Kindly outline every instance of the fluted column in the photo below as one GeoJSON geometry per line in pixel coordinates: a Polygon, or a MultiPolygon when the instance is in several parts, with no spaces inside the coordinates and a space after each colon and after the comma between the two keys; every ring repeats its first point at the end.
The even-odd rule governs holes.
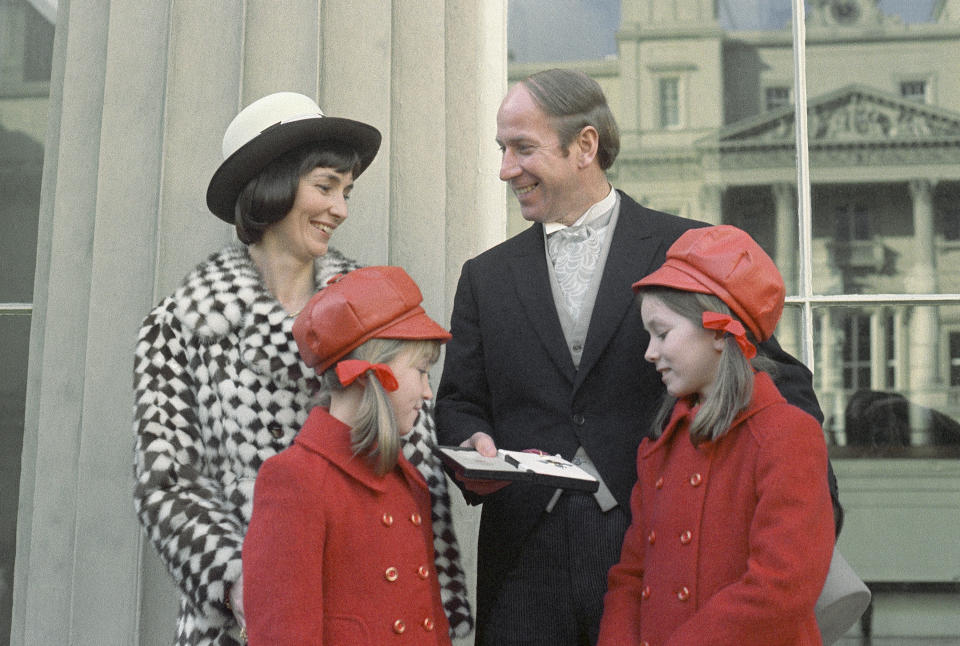
{"type": "Polygon", "coordinates": [[[814,310],[814,315],[820,317],[820,363],[816,366],[821,378],[820,386],[822,390],[818,394],[821,398],[821,404],[826,418],[832,422],[831,427],[836,431],[834,439],[838,445],[843,446],[847,443],[844,426],[844,412],[846,403],[842,395],[843,386],[842,379],[842,368],[839,364],[839,359],[842,355],[841,339],[836,330],[831,309],[826,308],[814,310]]]}
{"type": "Polygon", "coordinates": [[[240,108],[270,91],[293,90],[315,97],[327,113],[369,121],[385,134],[382,152],[356,185],[347,222],[339,229],[333,245],[363,262],[404,264],[423,288],[427,310],[446,321],[461,262],[504,237],[505,210],[494,139],[496,106],[504,94],[506,73],[506,0],[428,0],[419,3],[375,0],[247,0],[240,2],[59,2],[40,222],[25,420],[11,645],[168,644],[175,624],[177,592],[136,522],[131,496],[132,394],[130,367],[139,321],[203,258],[234,236],[231,228],[210,215],[205,206],[206,183],[219,163],[222,132],[240,108]]]}
{"type": "Polygon", "coordinates": [[[699,195],[699,209],[700,207],[699,219],[714,225],[723,223],[723,201],[724,187],[716,184],[705,184],[700,188],[699,195]]]}
{"type": "MultiPolygon", "coordinates": [[[[933,293],[937,291],[936,264],[934,242],[934,221],[933,198],[934,182],[924,179],[910,180],[909,188],[913,204],[914,239],[913,244],[913,263],[907,278],[907,291],[914,293],[933,293]]],[[[938,382],[938,314],[936,306],[918,306],[913,309],[910,324],[910,387],[912,399],[918,403],[931,405],[931,390],[938,382]]]]}

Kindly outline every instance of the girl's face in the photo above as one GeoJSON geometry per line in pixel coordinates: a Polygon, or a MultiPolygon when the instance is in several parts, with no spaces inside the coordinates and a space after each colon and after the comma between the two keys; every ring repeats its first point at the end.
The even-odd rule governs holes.
{"type": "Polygon", "coordinates": [[[424,400],[432,398],[433,394],[429,384],[429,369],[432,363],[427,356],[416,359],[416,348],[410,348],[402,351],[388,364],[395,376],[399,385],[397,390],[386,393],[392,406],[400,435],[405,435],[411,431],[419,415],[424,400]]]}
{"type": "Polygon", "coordinates": [[[702,399],[710,393],[715,382],[720,359],[725,342],[719,333],[707,330],[669,308],[662,300],[654,295],[646,295],[642,298],[641,315],[644,327],[650,335],[650,341],[644,359],[654,364],[668,393],[679,399],[696,393],[702,399]]]}
{"type": "Polygon", "coordinates": [[[353,187],[352,172],[341,173],[331,168],[317,167],[300,178],[298,188],[290,212],[281,220],[270,226],[264,233],[264,238],[273,237],[280,247],[306,263],[325,254],[333,232],[347,217],[347,202],[353,187]]]}

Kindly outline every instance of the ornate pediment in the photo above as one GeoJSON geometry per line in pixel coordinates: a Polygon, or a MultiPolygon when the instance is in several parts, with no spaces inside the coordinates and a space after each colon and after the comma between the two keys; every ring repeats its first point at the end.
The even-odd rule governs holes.
{"type": "MultiPolygon", "coordinates": [[[[937,107],[908,100],[896,95],[862,85],[850,85],[836,91],[810,99],[808,103],[807,131],[811,148],[834,144],[860,144],[864,146],[916,142],[933,143],[939,140],[948,140],[954,143],[960,136],[960,114],[937,107]]],[[[698,142],[701,148],[718,148],[722,149],[759,146],[792,145],[795,131],[795,115],[792,107],[785,107],[748,118],[720,129],[717,133],[698,142]]]]}

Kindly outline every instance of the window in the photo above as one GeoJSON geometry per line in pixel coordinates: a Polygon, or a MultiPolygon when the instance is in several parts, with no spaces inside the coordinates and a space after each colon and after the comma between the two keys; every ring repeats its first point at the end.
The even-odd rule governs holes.
{"type": "Polygon", "coordinates": [[[948,337],[950,368],[949,382],[951,386],[960,386],[960,331],[950,331],[948,337]]]}
{"type": "Polygon", "coordinates": [[[54,33],[54,26],[45,19],[33,8],[29,7],[25,13],[26,25],[26,36],[24,46],[23,80],[27,82],[38,82],[49,81],[52,68],[52,45],[54,33]]]}
{"type": "Polygon", "coordinates": [[[900,82],[900,93],[903,98],[921,103],[927,103],[927,82],[924,80],[909,80],[900,82]]]}
{"type": "Polygon", "coordinates": [[[681,125],[680,118],[680,79],[677,77],[665,77],[659,79],[659,119],[660,127],[664,129],[672,128],[676,128],[681,125]]]}
{"type": "Polygon", "coordinates": [[[835,222],[836,228],[835,237],[837,241],[847,242],[852,241],[863,241],[871,239],[871,220],[866,205],[860,201],[855,203],[842,203],[837,206],[835,212],[835,222]]]}
{"type": "Polygon", "coordinates": [[[0,97],[46,97],[49,93],[49,83],[52,66],[52,52],[54,28],[27,0],[0,0],[0,51],[3,57],[0,66],[0,97]]]}
{"type": "Polygon", "coordinates": [[[862,314],[855,314],[846,318],[843,325],[842,355],[842,379],[843,387],[847,390],[853,391],[871,388],[871,359],[870,316],[862,314]]]}
{"type": "Polygon", "coordinates": [[[765,110],[769,111],[792,105],[790,89],[788,86],[773,86],[764,88],[764,102],[765,110]]]}
{"type": "Polygon", "coordinates": [[[0,373],[0,528],[0,644],[5,644],[10,631],[19,493],[29,346],[43,155],[44,130],[53,41],[53,27],[24,0],[0,0],[0,167],[0,219],[4,224],[4,233],[0,237],[0,334],[0,355],[3,359],[3,369],[0,373]],[[37,115],[41,118],[29,118],[25,115],[37,115]]]}

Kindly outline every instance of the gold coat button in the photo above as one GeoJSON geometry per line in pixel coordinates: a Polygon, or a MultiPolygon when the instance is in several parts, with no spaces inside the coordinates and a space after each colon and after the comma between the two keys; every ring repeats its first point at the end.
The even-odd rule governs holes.
{"type": "Polygon", "coordinates": [[[692,532],[689,530],[685,530],[680,536],[680,540],[681,544],[685,545],[689,544],[692,540],[692,532]]]}
{"type": "Polygon", "coordinates": [[[699,473],[695,473],[690,476],[689,483],[694,487],[699,486],[702,482],[702,475],[699,473]]]}
{"type": "Polygon", "coordinates": [[[382,524],[387,527],[391,527],[394,522],[393,516],[387,513],[384,513],[381,518],[382,524]]]}
{"type": "Polygon", "coordinates": [[[282,427],[278,426],[271,426],[268,430],[271,435],[275,439],[280,439],[284,436],[284,431],[282,427]]]}
{"type": "Polygon", "coordinates": [[[384,574],[386,581],[393,582],[397,580],[399,575],[397,568],[391,566],[386,569],[384,574]]]}
{"type": "Polygon", "coordinates": [[[677,597],[680,601],[684,602],[688,600],[690,596],[690,591],[688,587],[684,586],[677,592],[677,597]]]}
{"type": "Polygon", "coordinates": [[[656,534],[654,530],[651,530],[648,535],[648,543],[651,544],[651,545],[655,543],[656,539],[656,534]]]}
{"type": "Polygon", "coordinates": [[[645,586],[642,590],[641,595],[641,599],[644,600],[650,599],[649,598],[651,594],[651,590],[649,586],[645,586]]]}
{"type": "Polygon", "coordinates": [[[393,623],[393,629],[396,634],[403,634],[406,628],[405,624],[402,620],[398,619],[393,623]]]}
{"type": "Polygon", "coordinates": [[[658,489],[662,489],[662,488],[664,484],[664,478],[660,476],[655,483],[655,488],[658,489]]]}
{"type": "Polygon", "coordinates": [[[410,520],[412,524],[416,526],[420,526],[422,524],[422,520],[421,515],[417,513],[413,513],[410,517],[410,520]]]}
{"type": "Polygon", "coordinates": [[[428,617],[423,620],[422,625],[424,629],[429,632],[433,630],[435,626],[434,621],[428,617]]]}
{"type": "Polygon", "coordinates": [[[420,566],[417,571],[417,575],[422,579],[427,579],[430,574],[430,570],[425,566],[420,566]]]}

